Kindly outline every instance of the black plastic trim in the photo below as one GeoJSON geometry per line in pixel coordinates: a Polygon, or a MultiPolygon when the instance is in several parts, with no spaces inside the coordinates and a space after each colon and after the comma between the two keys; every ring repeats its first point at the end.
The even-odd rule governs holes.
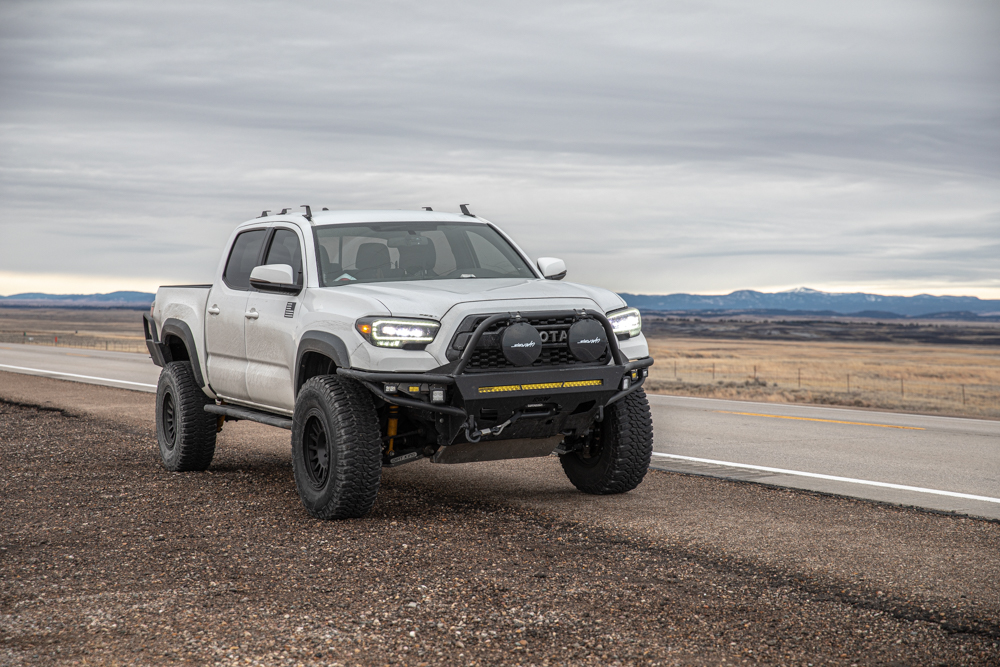
{"type": "Polygon", "coordinates": [[[250,286],[258,291],[266,293],[274,293],[294,295],[298,295],[302,290],[304,286],[297,285],[274,283],[250,278],[250,286]]]}
{"type": "Polygon", "coordinates": [[[149,313],[143,313],[143,325],[146,344],[152,360],[155,365],[159,367],[163,367],[167,364],[166,359],[170,352],[158,339],[154,322],[149,313]]]}
{"type": "Polygon", "coordinates": [[[323,355],[331,359],[336,367],[341,368],[350,367],[350,356],[346,345],[342,339],[331,333],[320,331],[307,331],[301,336],[296,356],[295,375],[295,392],[296,396],[304,381],[302,375],[304,371],[303,364],[304,355],[309,352],[315,352],[323,355]]]}
{"type": "Polygon", "coordinates": [[[514,318],[514,313],[503,313],[494,315],[485,319],[475,330],[466,345],[454,371],[454,375],[461,375],[471,358],[480,340],[487,329],[495,323],[505,320],[514,318]]]}
{"type": "MultiPolygon", "coordinates": [[[[204,379],[201,370],[196,346],[194,337],[187,323],[175,318],[169,318],[164,323],[160,331],[160,336],[164,340],[170,335],[178,336],[184,344],[188,354],[189,359],[192,365],[194,375],[199,387],[205,388],[207,384],[204,379]]],[[[165,346],[167,350],[166,361],[173,361],[172,355],[169,355],[169,348],[165,346]]]]}
{"type": "MultiPolygon", "coordinates": [[[[480,340],[487,329],[497,322],[509,319],[516,319],[519,314],[508,312],[494,315],[487,318],[478,325],[467,342],[454,370],[454,375],[461,375],[469,362],[480,340]]],[[[609,320],[603,313],[593,310],[577,310],[573,312],[592,317],[600,322],[605,330],[612,358],[616,366],[624,366],[628,361],[619,348],[617,337],[609,320]]],[[[538,315],[535,313],[524,313],[523,318],[529,318],[538,315]]],[[[513,369],[505,372],[518,372],[513,369]]]]}

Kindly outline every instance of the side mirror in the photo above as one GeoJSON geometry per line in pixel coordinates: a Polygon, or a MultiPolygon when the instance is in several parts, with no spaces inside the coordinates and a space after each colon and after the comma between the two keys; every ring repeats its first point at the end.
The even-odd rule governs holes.
{"type": "Polygon", "coordinates": [[[537,266],[544,278],[551,280],[560,280],[566,277],[567,271],[564,261],[557,258],[544,257],[537,260],[537,266]]]}
{"type": "Polygon", "coordinates": [[[261,291],[288,294],[298,294],[303,287],[295,284],[295,278],[292,266],[285,264],[259,265],[253,269],[250,276],[250,285],[261,291]]]}

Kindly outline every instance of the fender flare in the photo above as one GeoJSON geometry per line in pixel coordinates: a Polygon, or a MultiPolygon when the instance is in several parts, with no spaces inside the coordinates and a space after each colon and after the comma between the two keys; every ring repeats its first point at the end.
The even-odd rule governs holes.
{"type": "Polygon", "coordinates": [[[303,383],[303,359],[308,352],[315,352],[321,354],[331,359],[336,367],[343,368],[351,368],[350,356],[346,345],[342,339],[336,335],[328,332],[318,331],[307,331],[301,336],[296,354],[294,386],[296,396],[303,383]]]}
{"type": "MultiPolygon", "coordinates": [[[[206,383],[202,374],[194,337],[188,324],[181,320],[174,318],[168,318],[163,324],[160,330],[160,342],[165,341],[167,337],[171,335],[176,336],[182,340],[188,353],[189,359],[192,365],[195,380],[201,388],[206,388],[206,383]]],[[[169,356],[169,346],[164,346],[167,350],[167,356],[169,356]]],[[[172,357],[164,360],[168,362],[173,361],[172,357]]]]}

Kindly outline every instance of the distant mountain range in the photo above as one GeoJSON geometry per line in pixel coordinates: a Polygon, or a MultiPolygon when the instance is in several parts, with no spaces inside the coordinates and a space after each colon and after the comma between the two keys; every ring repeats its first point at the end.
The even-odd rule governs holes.
{"type": "Polygon", "coordinates": [[[919,295],[910,297],[890,296],[862,293],[831,293],[805,288],[799,288],[788,292],[767,293],[750,290],[739,290],[726,295],[695,295],[691,294],[647,295],[620,294],[629,305],[645,311],[723,313],[735,311],[757,311],[783,313],[790,315],[822,314],[827,315],[850,315],[875,318],[896,317],[932,317],[955,316],[961,319],[995,316],[1000,316],[1000,300],[983,300],[976,297],[919,295]]]}
{"type": "MultiPolygon", "coordinates": [[[[805,288],[799,288],[790,292],[767,293],[750,290],[739,290],[726,295],[699,295],[689,294],[649,295],[621,294],[628,304],[644,311],[679,313],[727,314],[750,313],[765,315],[810,316],[828,316],[843,315],[887,319],[913,317],[967,319],[1000,317],[1000,300],[983,300],[976,297],[919,295],[910,297],[890,296],[862,293],[831,293],[805,288]]],[[[0,305],[14,306],[147,308],[156,296],[150,292],[119,291],[106,294],[55,295],[40,293],[24,293],[0,298],[0,305]]]]}
{"type": "Polygon", "coordinates": [[[15,306],[38,307],[139,308],[148,308],[156,295],[152,293],[129,291],[117,291],[112,293],[102,294],[95,294],[55,295],[43,293],[26,293],[7,296],[0,296],[0,305],[15,306]]]}

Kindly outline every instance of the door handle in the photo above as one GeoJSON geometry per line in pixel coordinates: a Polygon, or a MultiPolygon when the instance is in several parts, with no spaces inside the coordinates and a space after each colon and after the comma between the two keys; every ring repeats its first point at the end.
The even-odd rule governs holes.
{"type": "Polygon", "coordinates": [[[217,315],[221,312],[219,308],[216,304],[213,304],[212,306],[207,309],[207,312],[212,315],[217,315]]]}
{"type": "Polygon", "coordinates": [[[251,310],[245,313],[245,318],[255,320],[259,318],[259,313],[255,310],[257,309],[251,309],[251,310]]]}

